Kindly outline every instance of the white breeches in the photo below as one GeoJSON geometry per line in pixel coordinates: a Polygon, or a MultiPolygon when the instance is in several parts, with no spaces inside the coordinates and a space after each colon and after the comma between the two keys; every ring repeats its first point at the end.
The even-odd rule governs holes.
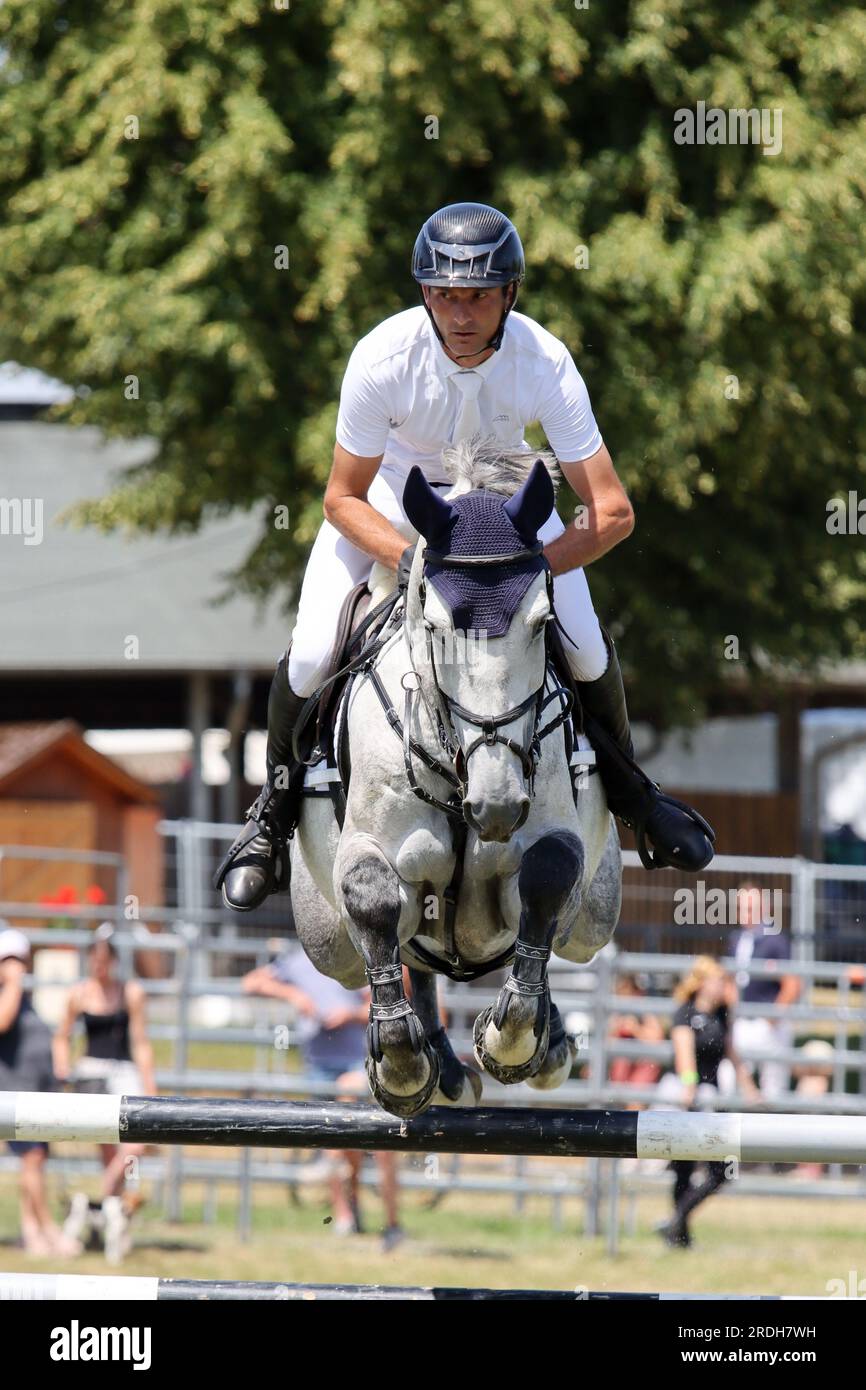
{"type": "MultiPolygon", "coordinates": [[[[340,611],[348,592],[369,576],[374,562],[326,520],[321,525],[307,564],[300,595],[289,660],[289,682],[294,693],[309,697],[320,683],[334,643],[340,611]]],[[[594,680],[607,668],[608,653],[582,568],[554,577],[554,596],[557,615],[570,640],[564,643],[572,673],[577,680],[594,680]]],[[[369,487],[368,502],[412,542],[416,535],[401,507],[402,480],[380,470],[369,487]]],[[[565,526],[554,510],[537,534],[545,544],[564,532],[565,526]]]]}

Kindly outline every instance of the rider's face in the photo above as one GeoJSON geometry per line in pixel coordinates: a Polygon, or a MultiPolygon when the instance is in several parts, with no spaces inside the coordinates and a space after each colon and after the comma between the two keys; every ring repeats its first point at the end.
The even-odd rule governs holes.
{"type": "Polygon", "coordinates": [[[487,289],[474,289],[469,287],[449,288],[424,286],[424,296],[443,339],[446,354],[455,360],[459,357],[467,365],[467,358],[490,355],[486,345],[496,332],[505,304],[505,295],[513,294],[513,287],[495,287],[487,289]]]}

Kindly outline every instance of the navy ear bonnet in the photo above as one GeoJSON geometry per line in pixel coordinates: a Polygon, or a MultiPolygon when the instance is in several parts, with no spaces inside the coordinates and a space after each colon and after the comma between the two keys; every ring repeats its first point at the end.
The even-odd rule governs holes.
{"type": "MultiPolygon", "coordinates": [[[[523,486],[510,498],[492,491],[474,490],[448,501],[430,487],[419,468],[412,468],[404,490],[404,506],[408,519],[425,538],[431,548],[450,555],[518,554],[536,541],[539,527],[546,521],[554,505],[554,487],[542,462],[538,459],[523,486]]],[[[430,558],[425,564],[425,576],[449,607],[455,630],[484,630],[490,638],[504,635],[535,576],[547,567],[542,555],[489,566],[448,568],[430,558]]]]}

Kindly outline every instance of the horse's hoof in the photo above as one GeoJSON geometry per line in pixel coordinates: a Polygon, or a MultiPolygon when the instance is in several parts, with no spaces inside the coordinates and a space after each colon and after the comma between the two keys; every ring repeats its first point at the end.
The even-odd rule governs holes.
{"type": "Polygon", "coordinates": [[[563,1085],[570,1077],[577,1055],[577,1049],[572,1039],[568,1038],[558,1049],[549,1048],[547,1055],[537,1074],[527,1079],[527,1085],[539,1090],[553,1090],[563,1085]]]}
{"type": "Polygon", "coordinates": [[[454,1052],[445,1029],[441,1027],[427,1036],[429,1043],[436,1051],[440,1065],[440,1075],[434,1103],[438,1105],[461,1106],[472,1106],[480,1103],[482,1092],[482,1079],[479,1074],[460,1061],[454,1052]]]}
{"type": "Polygon", "coordinates": [[[555,1003],[551,1002],[550,1011],[548,1050],[543,1063],[536,1075],[528,1079],[528,1085],[538,1090],[549,1090],[556,1089],[568,1080],[577,1057],[577,1047],[572,1037],[566,1033],[559,1011],[555,1003]]]}
{"type": "Polygon", "coordinates": [[[481,1102],[483,1086],[481,1075],[469,1067],[462,1067],[463,1074],[459,1089],[455,1089],[452,1083],[447,1092],[443,1088],[443,1082],[441,1078],[434,1099],[433,1104],[454,1107],[473,1107],[481,1102]]]}
{"type": "Polygon", "coordinates": [[[408,1095],[400,1095],[387,1091],[380,1082],[377,1074],[375,1061],[369,1054],[366,1060],[366,1071],[371,1093],[384,1110],[400,1118],[411,1118],[421,1113],[429,1107],[439,1083],[440,1069],[438,1055],[425,1039],[423,1054],[429,1065],[429,1074],[427,1080],[419,1091],[408,1095]]]}
{"type": "Polygon", "coordinates": [[[549,990],[545,990],[545,994],[539,999],[539,1005],[543,1011],[543,1024],[535,1051],[525,1062],[517,1064],[503,1064],[498,1062],[487,1049],[485,1038],[486,1030],[493,1018],[496,1006],[489,1006],[476,1017],[473,1029],[474,1055],[479,1065],[490,1075],[501,1083],[507,1085],[520,1083],[536,1075],[542,1067],[547,1053],[549,1040],[551,1004],[549,990]]]}

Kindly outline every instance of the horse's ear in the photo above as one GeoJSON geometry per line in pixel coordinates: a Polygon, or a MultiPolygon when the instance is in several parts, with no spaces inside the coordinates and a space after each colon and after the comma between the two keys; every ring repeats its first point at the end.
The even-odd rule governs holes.
{"type": "Polygon", "coordinates": [[[407,518],[415,528],[428,542],[445,538],[457,514],[456,510],[430,485],[422,471],[417,465],[413,465],[408,475],[403,494],[403,505],[407,518]]]}
{"type": "Polygon", "coordinates": [[[504,509],[521,537],[530,542],[535,542],[540,527],[546,521],[554,507],[555,496],[553,484],[542,460],[537,458],[527,479],[513,496],[505,502],[504,509]]]}

